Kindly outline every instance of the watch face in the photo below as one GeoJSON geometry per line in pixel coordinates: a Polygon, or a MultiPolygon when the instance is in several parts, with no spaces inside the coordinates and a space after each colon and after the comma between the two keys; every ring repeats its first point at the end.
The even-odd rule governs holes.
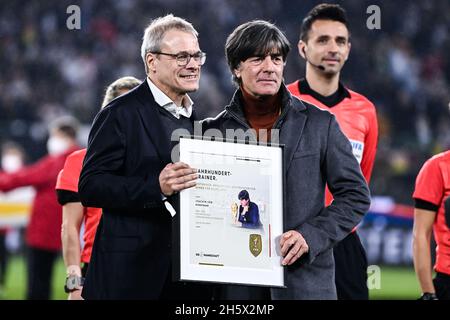
{"type": "Polygon", "coordinates": [[[69,275],[66,281],[66,285],[69,290],[73,290],[78,288],[79,286],[79,277],[76,275],[69,275]]]}

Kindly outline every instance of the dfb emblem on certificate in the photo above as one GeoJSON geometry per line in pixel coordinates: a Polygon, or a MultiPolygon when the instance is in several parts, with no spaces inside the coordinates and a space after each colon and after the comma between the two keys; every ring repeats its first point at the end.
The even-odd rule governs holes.
{"type": "Polygon", "coordinates": [[[251,253],[256,257],[261,253],[262,249],[262,239],[260,234],[250,234],[249,241],[249,248],[251,253]]]}

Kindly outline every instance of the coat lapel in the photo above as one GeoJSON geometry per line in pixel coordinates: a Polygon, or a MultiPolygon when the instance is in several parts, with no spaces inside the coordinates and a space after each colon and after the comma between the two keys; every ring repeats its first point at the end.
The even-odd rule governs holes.
{"type": "Polygon", "coordinates": [[[291,107],[291,112],[287,116],[281,129],[280,136],[280,142],[285,145],[285,164],[286,172],[288,171],[294,155],[295,150],[296,150],[301,138],[304,127],[307,119],[306,108],[304,104],[300,102],[301,103],[293,103],[291,107]]]}
{"type": "Polygon", "coordinates": [[[163,128],[162,121],[156,108],[160,107],[155,101],[155,100],[145,79],[144,81],[137,89],[137,98],[141,104],[138,109],[147,132],[150,139],[154,145],[158,154],[158,155],[164,164],[171,163],[170,154],[170,138],[167,134],[165,129],[163,128]]]}

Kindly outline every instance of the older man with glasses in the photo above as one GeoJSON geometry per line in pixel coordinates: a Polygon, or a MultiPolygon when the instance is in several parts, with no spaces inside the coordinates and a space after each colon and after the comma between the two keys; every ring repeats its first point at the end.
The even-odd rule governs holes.
{"type": "Polygon", "coordinates": [[[145,31],[141,51],[147,76],[146,80],[135,89],[113,101],[98,114],[91,130],[86,156],[79,183],[79,193],[83,206],[102,207],[103,213],[96,235],[90,264],[87,273],[82,295],[86,299],[206,299],[210,296],[207,288],[196,284],[173,283],[171,279],[171,225],[178,192],[195,185],[196,171],[184,163],[172,163],[170,156],[172,147],[171,136],[173,131],[181,128],[193,133],[193,102],[187,94],[198,89],[201,69],[207,56],[199,48],[198,33],[189,22],[172,15],[167,15],[152,22],[145,31]]]}

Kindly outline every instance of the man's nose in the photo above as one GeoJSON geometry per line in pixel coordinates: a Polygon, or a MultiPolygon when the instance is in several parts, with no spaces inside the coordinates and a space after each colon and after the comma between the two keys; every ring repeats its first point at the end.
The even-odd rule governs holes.
{"type": "Polygon", "coordinates": [[[337,53],[339,50],[338,43],[337,45],[336,41],[329,41],[329,44],[328,51],[332,53],[337,53]]]}
{"type": "Polygon", "coordinates": [[[275,65],[270,55],[267,55],[264,59],[262,63],[262,65],[264,69],[264,71],[267,71],[271,72],[275,71],[275,65]]]}
{"type": "Polygon", "coordinates": [[[192,69],[196,69],[200,68],[200,64],[196,61],[195,61],[194,57],[190,56],[189,59],[189,60],[186,66],[185,67],[185,68],[192,69]]]}

